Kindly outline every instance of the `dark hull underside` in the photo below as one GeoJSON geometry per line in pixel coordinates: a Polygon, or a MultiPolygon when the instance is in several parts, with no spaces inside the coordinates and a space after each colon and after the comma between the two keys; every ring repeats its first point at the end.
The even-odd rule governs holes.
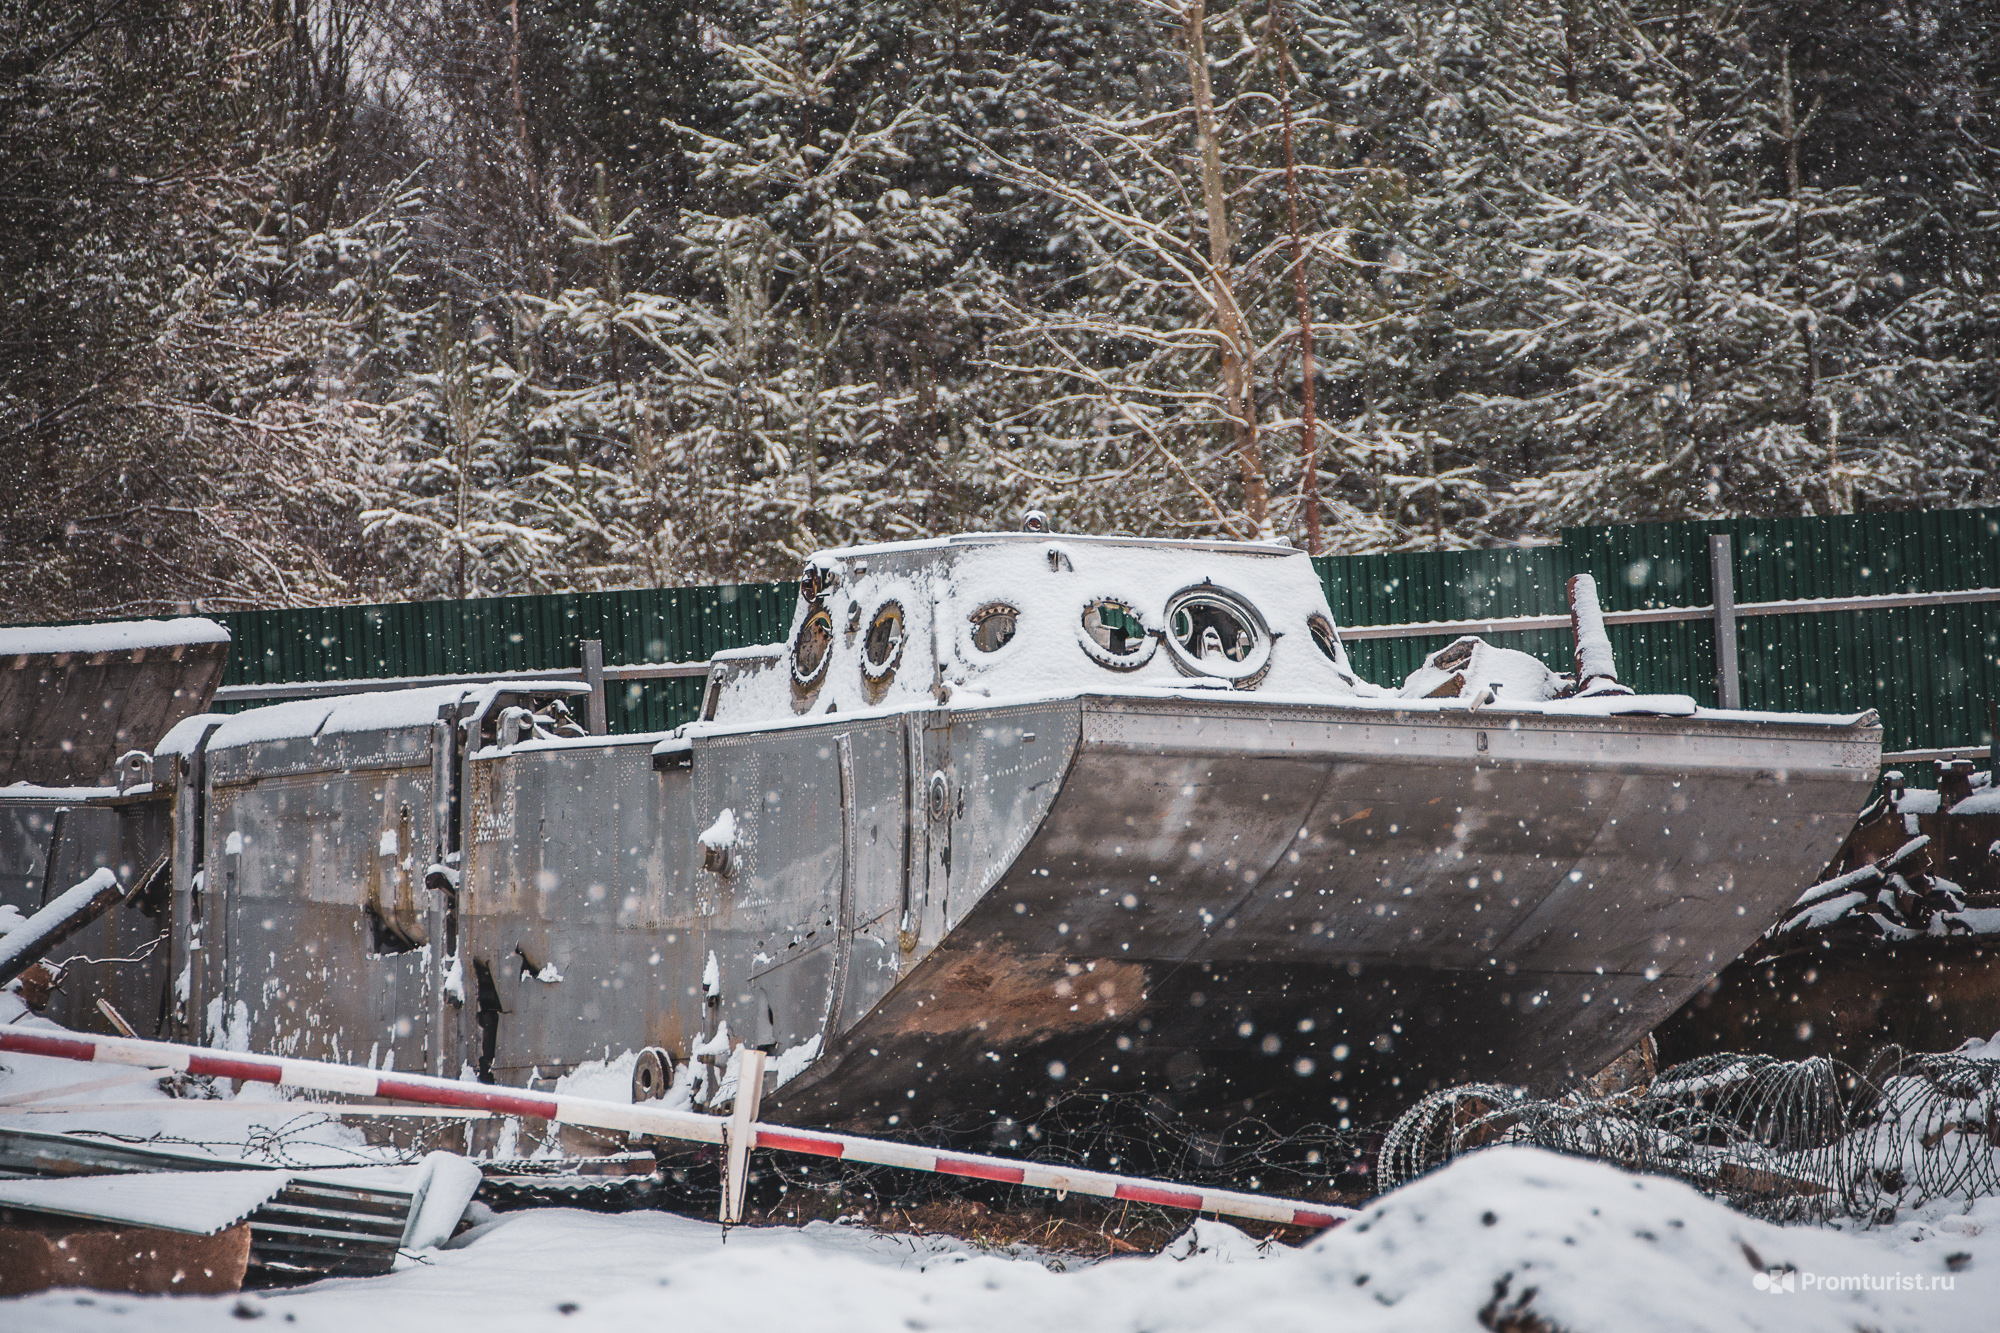
{"type": "Polygon", "coordinates": [[[1880,732],[1870,727],[1759,725],[1719,720],[1428,714],[1363,716],[1087,700],[1078,751],[1037,831],[995,884],[919,965],[775,1100],[780,1118],[864,1128],[1009,1116],[1026,1120],[1061,1091],[1147,1092],[1194,1119],[1225,1121],[1249,1112],[1277,1120],[1358,1121],[1392,1115],[1428,1088],[1482,1079],[1552,1089],[1598,1071],[1668,1015],[1754,939],[1836,850],[1872,780],[1880,732]]]}

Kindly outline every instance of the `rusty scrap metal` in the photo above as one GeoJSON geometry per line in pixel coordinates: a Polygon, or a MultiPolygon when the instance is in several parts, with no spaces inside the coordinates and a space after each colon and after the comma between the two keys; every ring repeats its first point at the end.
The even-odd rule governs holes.
{"type": "MultiPolygon", "coordinates": [[[[245,1218],[250,1240],[247,1264],[267,1280],[295,1280],[325,1276],[366,1276],[390,1272],[410,1224],[414,1204],[412,1190],[354,1181],[340,1168],[297,1170],[171,1151],[141,1144],[16,1129],[0,1129],[0,1177],[93,1177],[168,1174],[183,1176],[253,1172],[271,1180],[269,1194],[245,1218]]],[[[217,1107],[228,1103],[199,1101],[183,1103],[182,1109],[217,1107]]]]}
{"type": "Polygon", "coordinates": [[[128,895],[113,870],[102,866],[89,877],[66,890],[19,927],[0,937],[0,987],[16,979],[60,944],[81,931],[128,895]]]}

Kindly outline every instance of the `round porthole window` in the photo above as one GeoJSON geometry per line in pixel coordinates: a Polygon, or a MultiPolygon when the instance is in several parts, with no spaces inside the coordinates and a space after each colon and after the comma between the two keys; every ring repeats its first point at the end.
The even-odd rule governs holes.
{"type": "Polygon", "coordinates": [[[1328,660],[1338,666],[1341,662],[1340,646],[1336,631],[1331,623],[1324,617],[1316,614],[1309,617],[1308,627],[1315,644],[1328,660]]]}
{"type": "Polygon", "coordinates": [[[996,652],[1012,640],[1017,632],[1018,612],[1016,608],[1004,603],[992,603],[982,607],[970,616],[973,647],[984,653],[996,652]]]}
{"type": "Polygon", "coordinates": [[[1167,643],[1175,663],[1184,673],[1220,677],[1246,689],[1260,680],[1269,666],[1272,636],[1260,613],[1247,599],[1208,584],[1181,592],[1167,604],[1167,643]]]}
{"type": "Polygon", "coordinates": [[[1157,645],[1157,638],[1147,631],[1136,609],[1129,603],[1112,599],[1099,599],[1086,604],[1081,619],[1081,641],[1087,653],[1102,664],[1117,669],[1133,669],[1143,665],[1150,659],[1157,645]]]}
{"type": "Polygon", "coordinates": [[[889,601],[877,610],[869,623],[863,646],[863,671],[872,680],[884,679],[893,672],[899,660],[905,642],[904,611],[899,602],[889,601]]]}
{"type": "Polygon", "coordinates": [[[824,675],[830,656],[833,639],[832,617],[824,606],[815,604],[811,608],[795,639],[792,650],[792,671],[795,682],[802,686],[815,686],[824,675]]]}
{"type": "Polygon", "coordinates": [[[1308,627],[1315,644],[1328,661],[1333,664],[1339,677],[1351,686],[1356,683],[1356,679],[1342,660],[1341,646],[1336,629],[1326,617],[1314,613],[1308,620],[1308,627]]]}

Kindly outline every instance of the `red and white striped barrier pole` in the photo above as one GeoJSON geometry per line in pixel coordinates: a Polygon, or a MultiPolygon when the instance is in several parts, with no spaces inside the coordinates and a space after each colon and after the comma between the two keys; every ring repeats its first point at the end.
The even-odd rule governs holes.
{"type": "MultiPolygon", "coordinates": [[[[171,1043],[0,1027],[0,1051],[90,1062],[123,1064],[319,1091],[539,1118],[582,1126],[701,1143],[724,1144],[729,1118],[635,1104],[559,1095],[313,1061],[235,1053],[171,1043]]],[[[950,1152],[909,1144],[755,1123],[747,1146],[1197,1211],[1308,1228],[1330,1228],[1355,1215],[1351,1209],[1277,1197],[1203,1188],[1053,1165],[950,1152]]]]}

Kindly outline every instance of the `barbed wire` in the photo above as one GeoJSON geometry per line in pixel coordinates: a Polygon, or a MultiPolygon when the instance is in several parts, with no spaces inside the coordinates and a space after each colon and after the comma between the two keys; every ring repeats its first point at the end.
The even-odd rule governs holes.
{"type": "Polygon", "coordinates": [[[2000,1060],[1964,1053],[1914,1054],[1888,1046],[1858,1070],[1823,1056],[1794,1061],[1761,1055],[1715,1054],[1669,1068],[1643,1088],[1602,1097],[1579,1091],[1551,1099],[1502,1085],[1465,1085],[1428,1094],[1394,1123],[1383,1138],[1376,1183],[1385,1192],[1480,1148],[1502,1143],[1525,1144],[1681,1179],[1745,1212],[1783,1222],[1852,1217],[1879,1224],[1924,1201],[2000,1195],[2000,1060]]]}
{"type": "Polygon", "coordinates": [[[148,940],[135,955],[127,957],[93,957],[80,954],[71,956],[56,962],[44,961],[59,977],[74,964],[105,964],[142,962],[168,941],[168,934],[163,932],[148,940]]]}

